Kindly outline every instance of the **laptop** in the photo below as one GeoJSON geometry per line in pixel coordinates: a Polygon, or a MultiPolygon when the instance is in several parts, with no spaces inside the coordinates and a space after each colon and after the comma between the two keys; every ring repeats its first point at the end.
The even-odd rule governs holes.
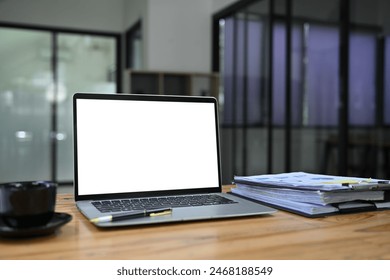
{"type": "Polygon", "coordinates": [[[217,102],[215,98],[182,96],[152,95],[117,94],[77,93],[73,96],[74,138],[74,167],[75,201],[78,209],[89,219],[127,214],[164,209],[172,209],[167,215],[156,215],[94,223],[99,227],[130,226],[210,219],[239,217],[270,214],[277,210],[227,193],[222,193],[218,114],[217,102]]]}

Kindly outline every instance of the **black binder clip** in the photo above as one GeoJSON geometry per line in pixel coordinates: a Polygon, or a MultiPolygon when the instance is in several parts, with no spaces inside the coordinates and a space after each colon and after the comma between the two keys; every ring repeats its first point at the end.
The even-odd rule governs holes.
{"type": "Polygon", "coordinates": [[[348,213],[353,213],[360,212],[373,211],[378,210],[374,202],[361,200],[357,200],[355,201],[332,204],[334,207],[338,208],[339,212],[339,213],[343,214],[348,213]]]}

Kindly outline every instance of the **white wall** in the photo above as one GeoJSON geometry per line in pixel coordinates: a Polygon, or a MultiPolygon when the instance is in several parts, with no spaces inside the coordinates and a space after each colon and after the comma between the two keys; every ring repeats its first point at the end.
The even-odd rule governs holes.
{"type": "Polygon", "coordinates": [[[219,11],[236,2],[239,2],[236,0],[212,0],[212,12],[215,13],[219,11]]]}
{"type": "Polygon", "coordinates": [[[210,50],[211,46],[210,41],[211,19],[211,1],[207,0],[199,0],[195,1],[191,0],[149,0],[149,21],[150,27],[147,34],[148,42],[146,49],[149,59],[146,67],[152,69],[178,71],[198,71],[205,72],[210,70],[210,50]]]}
{"type": "Polygon", "coordinates": [[[125,25],[127,29],[139,19],[142,18],[143,29],[144,51],[143,64],[145,70],[183,71],[194,72],[207,72],[211,71],[211,42],[212,14],[236,1],[234,0],[151,0],[144,1],[138,0],[134,1],[125,1],[126,8],[125,25]]]}
{"type": "Polygon", "coordinates": [[[0,21],[5,22],[23,24],[38,25],[62,28],[68,28],[83,29],[95,31],[116,32],[123,32],[123,19],[124,15],[123,8],[125,0],[2,0],[0,3],[0,21]]]}

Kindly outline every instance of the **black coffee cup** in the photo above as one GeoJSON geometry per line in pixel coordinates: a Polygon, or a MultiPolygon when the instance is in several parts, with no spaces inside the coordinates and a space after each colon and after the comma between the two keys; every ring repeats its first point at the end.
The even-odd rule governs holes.
{"type": "Polygon", "coordinates": [[[4,183],[0,185],[0,217],[7,226],[18,228],[26,228],[46,225],[53,217],[55,209],[57,185],[55,183],[43,181],[31,181],[27,182],[4,183]]]}

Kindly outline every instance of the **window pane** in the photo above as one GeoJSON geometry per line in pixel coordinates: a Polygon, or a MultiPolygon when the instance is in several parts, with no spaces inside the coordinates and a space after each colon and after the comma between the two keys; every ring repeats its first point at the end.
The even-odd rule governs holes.
{"type": "MultiPolygon", "coordinates": [[[[385,102],[384,109],[384,122],[386,125],[390,125],[390,109],[389,111],[390,105],[390,79],[386,79],[384,80],[385,86],[385,94],[384,98],[385,102]]],[[[385,40],[385,62],[384,77],[389,77],[390,71],[390,36],[387,36],[385,40]]]]}
{"type": "Polygon", "coordinates": [[[291,89],[292,99],[291,106],[293,122],[291,129],[291,134],[290,151],[289,159],[290,171],[302,171],[317,173],[334,173],[337,166],[336,147],[332,141],[339,122],[339,97],[340,93],[339,64],[340,37],[339,28],[339,0],[322,1],[318,0],[293,0],[293,22],[300,27],[300,32],[293,30],[292,76],[293,80],[291,85],[295,88],[291,89]],[[302,55],[298,55],[300,49],[302,55]],[[296,92],[301,92],[301,96],[296,92]],[[298,43],[301,38],[301,44],[298,43]],[[300,112],[300,116],[296,111],[300,112]]]}
{"type": "MultiPolygon", "coordinates": [[[[58,143],[57,158],[58,162],[57,169],[57,179],[60,181],[69,181],[73,180],[72,117],[72,97],[75,92],[89,92],[112,93],[116,93],[116,63],[116,43],[114,39],[100,36],[81,35],[69,34],[60,34],[58,37],[58,60],[57,67],[58,79],[57,106],[58,120],[57,125],[58,129],[57,138],[58,143]]],[[[98,157],[98,150],[96,154],[98,157]]]]}
{"type": "Polygon", "coordinates": [[[376,56],[376,37],[375,33],[352,32],[350,35],[350,47],[349,86],[350,90],[349,103],[349,121],[351,125],[375,125],[375,86],[376,64],[375,58],[376,56]]]}
{"type": "Polygon", "coordinates": [[[283,125],[285,122],[286,100],[285,96],[286,82],[286,77],[285,73],[286,69],[286,28],[284,23],[278,23],[274,25],[273,32],[273,36],[274,40],[273,44],[274,48],[273,53],[273,114],[273,125],[283,125]]]}
{"type": "Polygon", "coordinates": [[[235,23],[234,18],[226,18],[224,21],[224,40],[223,47],[224,45],[223,53],[224,51],[223,64],[223,85],[224,91],[223,124],[232,124],[234,119],[232,114],[234,106],[235,106],[233,98],[233,79],[235,78],[234,73],[234,63],[233,59],[234,55],[234,25],[235,23]]]}
{"type": "Polygon", "coordinates": [[[307,88],[308,124],[316,126],[338,126],[339,75],[338,71],[339,67],[339,35],[338,28],[333,26],[306,24],[307,40],[307,88]]]}
{"type": "Polygon", "coordinates": [[[0,182],[31,180],[50,180],[50,129],[51,105],[48,92],[52,83],[51,64],[51,36],[48,32],[28,31],[11,28],[0,28],[0,51],[1,55],[0,72],[0,176],[0,182]]]}
{"type": "MultiPolygon", "coordinates": [[[[274,26],[273,33],[274,31],[274,48],[273,61],[274,65],[273,78],[273,124],[278,126],[285,125],[286,101],[286,25],[282,22],[277,22],[274,26]]],[[[302,24],[294,24],[292,30],[292,74],[291,93],[292,125],[299,125],[303,124],[303,107],[304,103],[303,78],[302,79],[303,71],[302,61],[304,56],[303,39],[303,28],[302,24]]]]}
{"type": "Polygon", "coordinates": [[[262,83],[263,58],[262,58],[264,42],[264,37],[263,33],[264,27],[263,21],[254,17],[246,20],[239,18],[226,18],[224,28],[225,47],[224,51],[225,55],[224,66],[224,124],[261,124],[263,120],[261,119],[262,113],[262,90],[264,86],[262,83]],[[244,104],[244,85],[246,86],[247,104],[244,104]]]}
{"type": "Polygon", "coordinates": [[[247,23],[247,97],[247,123],[252,125],[255,124],[260,124],[263,122],[262,117],[263,112],[262,95],[262,91],[264,88],[262,77],[264,77],[263,68],[264,63],[262,55],[264,54],[264,25],[260,19],[250,19],[247,23]]]}

